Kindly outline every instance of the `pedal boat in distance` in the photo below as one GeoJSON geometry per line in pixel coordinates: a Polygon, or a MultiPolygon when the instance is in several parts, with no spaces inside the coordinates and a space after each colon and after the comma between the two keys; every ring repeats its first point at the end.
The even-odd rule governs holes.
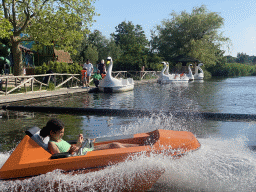
{"type": "MultiPolygon", "coordinates": [[[[39,137],[40,128],[34,127],[27,131],[25,136],[12,153],[0,170],[0,179],[4,180],[15,179],[22,179],[31,177],[50,172],[56,169],[60,169],[68,173],[73,172],[84,173],[96,171],[103,169],[111,164],[116,164],[124,161],[130,156],[142,152],[146,152],[146,154],[155,153],[162,153],[163,149],[170,151],[166,154],[175,157],[179,157],[191,151],[197,150],[200,146],[200,144],[196,138],[191,132],[183,131],[161,130],[161,129],[146,133],[142,133],[131,135],[127,139],[125,135],[117,140],[97,142],[93,145],[99,145],[114,142],[137,144],[140,146],[124,148],[118,148],[102,150],[97,150],[89,152],[85,155],[81,156],[68,156],[67,153],[63,153],[55,155],[51,155],[49,152],[39,145],[42,140],[39,142],[35,138],[39,137]]],[[[155,177],[155,181],[150,183],[149,189],[157,180],[163,172],[161,172],[155,177]]],[[[153,178],[150,174],[148,178],[153,178]]]]}

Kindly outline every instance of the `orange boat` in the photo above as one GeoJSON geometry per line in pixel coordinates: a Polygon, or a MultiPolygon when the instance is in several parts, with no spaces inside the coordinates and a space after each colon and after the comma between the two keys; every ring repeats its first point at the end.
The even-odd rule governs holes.
{"type": "MultiPolygon", "coordinates": [[[[134,144],[139,144],[139,146],[133,147],[89,151],[86,155],[76,156],[71,156],[67,153],[63,153],[55,155],[51,155],[47,150],[47,145],[41,140],[39,135],[40,129],[35,127],[26,132],[26,135],[13,152],[0,170],[0,179],[4,180],[15,179],[22,179],[35,176],[49,172],[59,168],[65,172],[83,173],[95,171],[102,169],[108,166],[122,162],[131,156],[142,152],[146,152],[146,154],[155,153],[163,153],[164,150],[166,155],[170,155],[174,157],[178,157],[185,154],[190,151],[197,150],[200,146],[200,144],[196,138],[191,132],[183,131],[161,130],[161,129],[146,133],[133,134],[132,137],[109,141],[97,142],[93,145],[98,145],[116,142],[134,144]]],[[[134,186],[138,189],[138,187],[144,190],[150,189],[162,174],[162,170],[157,172],[151,171],[148,176],[149,181],[145,183],[140,182],[139,184],[144,186],[138,186],[135,182],[134,186]]]]}

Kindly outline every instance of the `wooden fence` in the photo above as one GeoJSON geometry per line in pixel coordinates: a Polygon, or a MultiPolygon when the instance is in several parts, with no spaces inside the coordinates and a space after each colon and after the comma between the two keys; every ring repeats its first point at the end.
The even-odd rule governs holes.
{"type": "MultiPolygon", "coordinates": [[[[34,91],[34,85],[38,85],[39,87],[39,91],[41,91],[42,87],[48,88],[51,81],[54,84],[55,88],[59,88],[65,84],[69,84],[68,87],[77,87],[80,82],[80,74],[67,74],[53,73],[51,74],[36,75],[14,76],[10,75],[8,76],[4,76],[0,77],[0,95],[2,94],[7,95],[11,93],[24,87],[25,91],[25,93],[34,91]],[[30,91],[28,91],[28,88],[30,88],[30,91]]],[[[147,75],[151,77],[155,77],[157,76],[157,72],[153,71],[112,71],[112,76],[116,78],[127,78],[127,76],[134,77],[141,80],[147,75]]],[[[90,82],[94,80],[91,78],[90,82]]]]}
{"type": "Polygon", "coordinates": [[[70,87],[77,86],[77,83],[80,82],[80,74],[67,74],[51,73],[53,74],[36,75],[16,76],[6,76],[0,77],[0,94],[4,94],[7,95],[20,88],[24,87],[26,93],[28,92],[28,88],[29,86],[32,93],[34,90],[34,85],[37,84],[39,85],[39,89],[41,92],[41,90],[44,85],[47,89],[48,88],[50,82],[54,83],[56,89],[57,88],[58,88],[69,82],[70,83],[70,87]]]}
{"type": "Polygon", "coordinates": [[[123,78],[127,78],[127,74],[128,75],[132,77],[136,77],[137,79],[137,77],[141,80],[147,76],[147,75],[151,77],[157,77],[157,72],[155,71],[113,71],[112,73],[113,77],[118,78],[116,77],[123,78]]]}

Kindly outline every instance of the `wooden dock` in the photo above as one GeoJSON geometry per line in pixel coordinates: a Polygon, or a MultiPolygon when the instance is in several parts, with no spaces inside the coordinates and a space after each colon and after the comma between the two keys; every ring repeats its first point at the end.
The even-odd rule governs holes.
{"type": "Polygon", "coordinates": [[[0,104],[12,103],[13,102],[21,101],[33,99],[50,97],[63,95],[77,93],[84,92],[88,92],[89,88],[84,88],[79,87],[75,88],[62,88],[52,91],[37,91],[25,93],[14,94],[4,95],[0,95],[0,104]]]}
{"type": "MultiPolygon", "coordinates": [[[[44,98],[58,96],[69,94],[85,92],[86,94],[90,89],[95,87],[85,88],[77,87],[73,87],[71,88],[61,88],[56,90],[50,91],[45,90],[43,91],[37,91],[24,93],[14,94],[4,95],[0,95],[0,105],[21,101],[35,99],[40,98],[44,98]]],[[[136,85],[137,84],[143,84],[152,83],[156,82],[156,79],[150,79],[148,80],[144,80],[134,81],[136,85]]]]}

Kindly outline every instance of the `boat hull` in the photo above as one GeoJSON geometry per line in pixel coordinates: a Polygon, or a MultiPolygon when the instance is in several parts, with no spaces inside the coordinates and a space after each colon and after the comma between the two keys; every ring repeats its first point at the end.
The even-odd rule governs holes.
{"type": "Polygon", "coordinates": [[[160,84],[176,83],[177,82],[183,83],[187,83],[190,81],[188,79],[182,80],[171,79],[169,80],[162,80],[160,79],[156,81],[160,84]]]}
{"type": "MultiPolygon", "coordinates": [[[[50,172],[57,169],[63,170],[63,172],[76,174],[97,171],[103,169],[107,166],[123,162],[134,155],[137,155],[141,153],[149,155],[153,153],[161,153],[165,150],[165,155],[176,157],[182,156],[183,155],[190,151],[197,150],[200,146],[200,144],[193,134],[189,132],[183,131],[157,130],[151,132],[136,134],[131,138],[117,140],[113,140],[116,142],[133,144],[137,144],[140,146],[132,147],[90,151],[85,156],[79,156],[56,159],[51,159],[52,155],[41,147],[27,135],[24,138],[16,148],[0,170],[0,179],[8,180],[11,179],[19,179],[31,177],[50,172]]],[[[152,186],[162,174],[165,170],[150,170],[145,177],[144,182],[140,181],[140,178],[135,179],[130,185],[136,186],[141,185],[142,189],[146,190],[151,188],[152,186]]],[[[104,141],[106,142],[95,143],[95,146],[114,142],[112,141],[104,141]]]]}
{"type": "Polygon", "coordinates": [[[204,76],[202,75],[197,75],[199,76],[195,76],[194,79],[195,80],[203,80],[204,78],[204,76]]]}
{"type": "Polygon", "coordinates": [[[124,86],[108,87],[99,87],[99,91],[106,93],[114,93],[125,92],[130,91],[134,89],[134,85],[132,84],[133,85],[124,86]]]}

